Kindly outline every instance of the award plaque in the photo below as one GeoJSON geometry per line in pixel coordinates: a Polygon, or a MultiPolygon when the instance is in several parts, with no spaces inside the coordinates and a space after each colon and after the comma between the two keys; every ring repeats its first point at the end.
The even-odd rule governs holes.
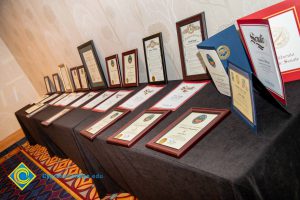
{"type": "Polygon", "coordinates": [[[99,60],[94,44],[92,40],[89,41],[77,47],[83,64],[86,70],[90,85],[93,90],[95,90],[103,88],[107,88],[107,85],[105,77],[99,60]]]}
{"type": "Polygon", "coordinates": [[[109,85],[110,83],[110,88],[119,87],[123,86],[122,85],[121,75],[119,62],[118,55],[116,54],[105,58],[106,62],[106,66],[108,75],[109,85]]]}
{"type": "Polygon", "coordinates": [[[80,91],[81,91],[82,87],[81,89],[81,85],[79,76],[79,72],[77,67],[74,67],[70,69],[71,79],[74,86],[74,90],[75,92],[80,91]]]}
{"type": "Polygon", "coordinates": [[[50,76],[45,76],[44,79],[45,84],[46,88],[47,94],[52,94],[53,93],[51,81],[49,77],[50,76]]]}
{"type": "Polygon", "coordinates": [[[73,92],[73,85],[72,85],[70,76],[68,67],[65,65],[63,64],[61,64],[57,67],[59,67],[60,76],[62,79],[62,80],[64,87],[65,92],[73,92]]]}
{"type": "Polygon", "coordinates": [[[112,125],[123,117],[130,112],[129,110],[119,109],[114,109],[109,113],[103,117],[102,117],[98,120],[94,122],[86,128],[85,129],[80,131],[81,134],[86,137],[92,140],[98,135],[106,129],[112,125]]]}
{"type": "Polygon", "coordinates": [[[230,111],[226,109],[220,109],[198,108],[191,108],[159,134],[156,137],[146,144],[146,146],[153,149],[170,155],[179,158],[185,153],[195,144],[201,139],[230,113],[230,111]]]}
{"type": "Polygon", "coordinates": [[[171,112],[169,111],[161,111],[157,110],[155,111],[149,110],[147,110],[140,114],[121,128],[121,129],[108,138],[107,141],[109,143],[116,144],[127,147],[131,147],[133,145],[153,128],[171,112]]]}
{"type": "Polygon", "coordinates": [[[44,126],[49,126],[53,122],[61,117],[72,110],[72,108],[66,108],[57,113],[53,116],[49,118],[48,119],[41,122],[41,124],[46,125],[44,126]]]}
{"type": "Polygon", "coordinates": [[[138,57],[138,51],[139,50],[135,49],[133,50],[132,50],[125,52],[122,53],[123,80],[124,87],[131,87],[138,86],[139,84],[139,76],[138,57]]]}
{"type": "Polygon", "coordinates": [[[183,76],[183,80],[202,80],[209,79],[209,76],[204,65],[201,60],[201,56],[198,55],[197,44],[208,38],[207,33],[205,17],[205,13],[204,12],[182,20],[176,23],[177,32],[181,61],[182,70],[183,76]]]}
{"type": "Polygon", "coordinates": [[[61,79],[60,78],[58,73],[56,73],[52,75],[54,83],[55,88],[57,92],[58,93],[62,93],[64,90],[61,79]]]}
{"type": "Polygon", "coordinates": [[[105,91],[105,92],[101,94],[97,97],[82,107],[80,108],[85,109],[87,109],[85,110],[91,109],[93,108],[107,99],[111,96],[117,92],[115,91],[105,91]]]}
{"type": "Polygon", "coordinates": [[[86,73],[84,66],[80,66],[76,68],[78,68],[79,77],[81,88],[82,91],[86,91],[89,90],[89,84],[86,73]]]}
{"type": "Polygon", "coordinates": [[[165,84],[168,82],[167,75],[165,59],[164,52],[162,34],[161,32],[147,37],[143,39],[143,44],[145,57],[146,69],[147,73],[148,83],[155,84],[165,84]]]}

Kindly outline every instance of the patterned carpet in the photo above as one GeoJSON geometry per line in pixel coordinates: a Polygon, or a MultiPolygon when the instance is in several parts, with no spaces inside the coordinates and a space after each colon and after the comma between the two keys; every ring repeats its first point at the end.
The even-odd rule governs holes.
{"type": "MultiPolygon", "coordinates": [[[[50,157],[45,147],[38,145],[31,146],[26,142],[23,146],[15,149],[0,159],[0,199],[67,199],[84,199],[93,200],[100,199],[91,178],[80,178],[72,176],[73,175],[83,174],[79,167],[69,159],[63,159],[56,157],[50,157]],[[22,191],[7,177],[22,161],[37,177],[22,191]]],[[[135,197],[127,193],[122,193],[118,194],[108,195],[103,198],[103,200],[109,200],[113,199],[118,200],[138,200],[135,197]]]]}

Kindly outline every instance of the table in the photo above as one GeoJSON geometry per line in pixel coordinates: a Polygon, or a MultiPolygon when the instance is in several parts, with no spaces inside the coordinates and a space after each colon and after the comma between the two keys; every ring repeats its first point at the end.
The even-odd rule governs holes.
{"type": "MultiPolygon", "coordinates": [[[[293,115],[289,116],[273,106],[255,94],[256,98],[259,125],[264,132],[256,136],[251,130],[236,114],[232,113],[180,159],[174,158],[147,148],[144,145],[153,138],[169,124],[191,107],[230,108],[230,99],[218,93],[212,83],[208,85],[176,111],[172,113],[131,148],[120,147],[106,142],[107,137],[111,135],[127,122],[132,119],[142,111],[148,108],[179,84],[179,81],[171,81],[166,88],[132,112],[116,123],[92,141],[81,135],[79,131],[104,114],[89,111],[85,112],[76,109],[53,123],[48,129],[40,128],[40,134],[46,134],[52,138],[51,142],[57,145],[70,159],[73,151],[80,152],[80,158],[75,161],[80,166],[84,164],[88,173],[104,173],[111,183],[106,185],[102,182],[95,180],[96,187],[100,189],[104,187],[107,191],[116,191],[119,187],[135,195],[140,199],[272,199],[298,199],[299,189],[299,139],[298,133],[300,126],[300,95],[297,91],[300,87],[300,82],[288,83],[286,87],[289,107],[293,115]],[[50,136],[54,132],[67,135],[60,137],[50,136]],[[70,143],[76,144],[76,148],[71,148],[70,143]]],[[[30,121],[37,126],[42,117],[37,115],[30,121]]],[[[45,115],[46,110],[38,114],[45,115]]]]}

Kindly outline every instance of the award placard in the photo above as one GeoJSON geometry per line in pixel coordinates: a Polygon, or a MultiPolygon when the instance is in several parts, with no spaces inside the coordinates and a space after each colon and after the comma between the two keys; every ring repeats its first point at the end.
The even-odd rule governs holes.
{"type": "Polygon", "coordinates": [[[86,71],[90,85],[93,90],[95,90],[103,88],[107,88],[107,85],[105,77],[101,66],[100,61],[93,42],[92,40],[89,41],[77,47],[83,64],[86,70],[86,71]]]}
{"type": "Polygon", "coordinates": [[[282,76],[283,82],[288,82],[298,80],[300,79],[300,36],[299,38],[300,30],[300,1],[296,0],[286,0],[263,9],[237,20],[239,26],[243,23],[247,22],[247,20],[258,19],[264,19],[268,21],[271,30],[272,38],[276,52],[278,63],[282,76]]]}
{"type": "Polygon", "coordinates": [[[71,103],[70,107],[75,108],[76,108],[82,105],[86,102],[93,98],[100,93],[96,92],[90,92],[84,96],[72,104],[71,103]]]}
{"type": "Polygon", "coordinates": [[[46,88],[47,94],[52,94],[53,92],[51,81],[49,77],[50,76],[44,76],[44,80],[46,88]]]}
{"type": "Polygon", "coordinates": [[[60,76],[62,80],[65,92],[73,92],[74,88],[73,90],[73,84],[72,86],[70,75],[69,70],[67,66],[63,64],[61,64],[57,67],[59,67],[60,76]]]}
{"type": "Polygon", "coordinates": [[[44,103],[48,102],[57,97],[61,94],[57,93],[54,93],[56,94],[53,94],[45,98],[44,98],[41,100],[33,104],[46,104],[44,103]]]}
{"type": "Polygon", "coordinates": [[[253,67],[253,71],[257,77],[269,91],[273,96],[276,99],[282,104],[286,106],[287,104],[284,85],[280,71],[276,53],[273,42],[270,28],[268,20],[258,20],[254,19],[252,20],[245,20],[239,23],[241,33],[242,37],[245,42],[246,49],[253,67]]]}
{"type": "Polygon", "coordinates": [[[49,118],[48,119],[41,122],[41,124],[45,125],[43,126],[48,126],[53,123],[53,122],[61,117],[72,110],[72,108],[66,108],[57,113],[53,116],[49,118]]]}
{"type": "Polygon", "coordinates": [[[82,109],[91,109],[93,108],[107,99],[111,96],[117,92],[115,91],[105,91],[105,92],[101,94],[90,102],[83,106],[82,109]]]}
{"type": "Polygon", "coordinates": [[[156,137],[146,144],[147,147],[167,154],[179,158],[185,153],[219,123],[231,112],[226,109],[220,109],[198,108],[192,108],[186,112],[179,118],[171,124],[164,130],[156,136],[156,137]]]}
{"type": "Polygon", "coordinates": [[[107,139],[107,142],[110,143],[119,145],[127,147],[131,147],[133,145],[146,134],[153,128],[161,121],[171,112],[169,111],[163,111],[155,110],[157,111],[150,110],[146,110],[125,125],[119,130],[107,139]]]}
{"type": "Polygon", "coordinates": [[[130,112],[129,110],[119,109],[114,109],[109,113],[98,120],[94,122],[86,128],[80,131],[81,134],[86,137],[92,140],[105,130],[123,117],[130,112]]]}
{"type": "Polygon", "coordinates": [[[184,81],[180,84],[170,92],[158,102],[153,106],[149,109],[154,110],[170,110],[174,111],[177,110],[177,109],[191,98],[204,87],[211,81],[193,82],[184,81]]]}
{"type": "Polygon", "coordinates": [[[166,84],[168,81],[166,67],[164,52],[162,33],[161,32],[147,37],[143,39],[143,44],[145,57],[146,69],[147,73],[148,83],[155,84],[166,84]]]}
{"type": "Polygon", "coordinates": [[[131,87],[138,86],[139,84],[139,75],[138,56],[138,49],[135,49],[125,52],[122,53],[122,63],[123,81],[123,86],[126,87],[131,87]]]}
{"type": "Polygon", "coordinates": [[[29,114],[40,108],[44,106],[44,103],[38,103],[34,105],[25,110],[26,113],[29,114]]]}
{"type": "Polygon", "coordinates": [[[228,74],[229,72],[231,90],[232,96],[231,100],[231,104],[232,110],[234,110],[252,129],[256,131],[257,124],[256,119],[255,101],[254,100],[253,87],[252,76],[251,74],[244,71],[231,63],[229,63],[228,74]]]}
{"type": "Polygon", "coordinates": [[[82,91],[86,91],[89,90],[89,83],[88,81],[86,72],[84,66],[81,66],[77,67],[78,69],[79,76],[81,88],[82,91]]]}
{"type": "Polygon", "coordinates": [[[204,65],[203,65],[201,61],[201,57],[196,56],[198,52],[197,48],[197,44],[208,38],[207,33],[205,17],[205,13],[204,12],[182,20],[176,23],[177,32],[179,48],[180,52],[181,63],[183,76],[183,80],[200,80],[209,79],[209,76],[204,65]]]}
{"type": "Polygon", "coordinates": [[[106,62],[106,65],[108,76],[109,81],[111,89],[112,88],[117,87],[121,87],[122,85],[121,74],[119,62],[118,55],[116,54],[105,58],[106,62]]]}
{"type": "Polygon", "coordinates": [[[74,67],[70,69],[71,79],[74,86],[74,90],[75,92],[80,91],[81,91],[82,87],[81,89],[81,85],[79,75],[78,68],[76,67],[74,67]]]}
{"type": "Polygon", "coordinates": [[[61,100],[55,103],[54,105],[57,106],[66,106],[70,104],[76,100],[78,99],[86,93],[80,92],[76,93],[69,93],[71,94],[61,100]]]}
{"type": "Polygon", "coordinates": [[[60,78],[58,73],[54,73],[52,76],[55,88],[57,92],[58,93],[62,93],[64,90],[64,88],[62,84],[62,80],[60,78]]]}
{"type": "Polygon", "coordinates": [[[72,93],[65,93],[63,94],[62,94],[50,102],[49,101],[49,105],[53,105],[57,102],[63,99],[72,93]]]}

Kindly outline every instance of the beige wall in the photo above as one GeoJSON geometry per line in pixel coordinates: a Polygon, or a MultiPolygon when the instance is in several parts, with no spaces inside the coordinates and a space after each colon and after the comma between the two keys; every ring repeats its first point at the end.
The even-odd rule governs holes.
{"type": "Polygon", "coordinates": [[[37,90],[40,94],[45,92],[43,80],[43,75],[50,75],[57,71],[57,64],[64,63],[71,67],[81,63],[76,47],[90,39],[94,40],[103,67],[104,65],[104,57],[138,47],[139,51],[140,75],[142,81],[146,81],[144,58],[142,46],[142,37],[162,31],[164,40],[167,69],[169,79],[178,79],[182,77],[181,72],[180,61],[175,23],[177,21],[205,10],[209,37],[214,34],[232,24],[238,18],[280,1],[280,0],[186,0],[25,0],[0,0],[0,35],[37,90]]]}
{"type": "Polygon", "coordinates": [[[37,92],[34,88],[29,80],[21,68],[18,64],[13,56],[6,46],[0,37],[0,141],[2,140],[20,128],[19,124],[15,117],[14,112],[21,108],[29,103],[33,102],[38,96],[37,92]]]}

